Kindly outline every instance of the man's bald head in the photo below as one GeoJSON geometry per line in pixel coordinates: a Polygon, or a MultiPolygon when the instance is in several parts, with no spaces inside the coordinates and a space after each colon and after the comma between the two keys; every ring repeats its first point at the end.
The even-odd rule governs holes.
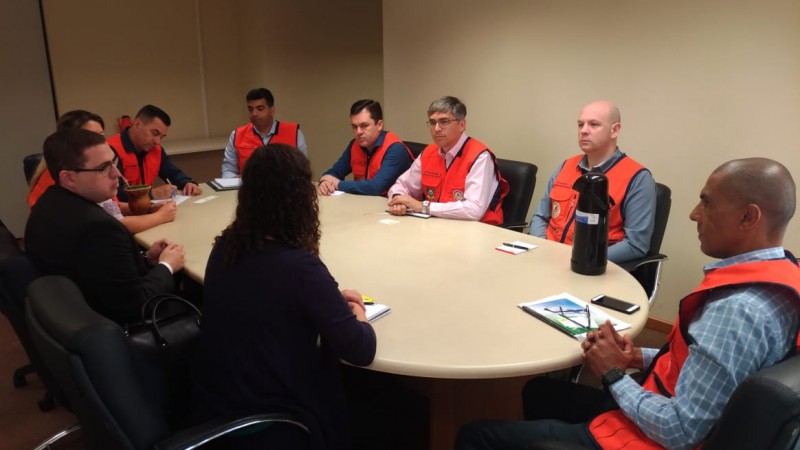
{"type": "Polygon", "coordinates": [[[578,144],[582,151],[587,154],[589,166],[594,166],[601,163],[611,156],[617,147],[617,140],[621,126],[619,109],[612,103],[608,101],[594,101],[584,106],[581,111],[577,122],[578,128],[578,144]]]}
{"type": "Polygon", "coordinates": [[[594,110],[603,111],[605,117],[609,124],[621,123],[621,117],[620,112],[617,106],[612,102],[604,100],[597,100],[599,101],[594,101],[584,106],[583,110],[590,109],[594,110]]]}
{"type": "Polygon", "coordinates": [[[778,162],[767,158],[746,158],[727,162],[718,167],[712,174],[720,177],[720,187],[731,200],[740,202],[741,205],[752,204],[758,205],[766,220],[768,231],[773,238],[782,238],[784,232],[794,214],[796,206],[796,187],[793,179],[787,168],[778,162]]]}

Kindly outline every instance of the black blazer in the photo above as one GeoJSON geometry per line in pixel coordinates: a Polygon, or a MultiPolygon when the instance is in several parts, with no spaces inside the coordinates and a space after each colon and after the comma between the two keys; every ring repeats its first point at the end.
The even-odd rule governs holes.
{"type": "Polygon", "coordinates": [[[163,264],[148,268],[146,262],[132,236],[122,224],[96,204],[59,186],[52,186],[40,198],[32,209],[26,226],[25,235],[26,250],[42,273],[64,275],[71,279],[80,287],[90,306],[98,312],[119,323],[140,321],[140,306],[154,294],[175,292],[175,282],[168,269],[163,264]]]}

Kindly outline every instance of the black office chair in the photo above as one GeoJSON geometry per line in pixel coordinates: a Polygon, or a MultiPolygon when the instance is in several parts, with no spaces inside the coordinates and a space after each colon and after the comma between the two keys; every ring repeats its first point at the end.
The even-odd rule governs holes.
{"type": "Polygon", "coordinates": [[[410,141],[403,141],[407,148],[411,151],[415,158],[417,158],[425,148],[428,145],[426,144],[410,141]]]}
{"type": "Polygon", "coordinates": [[[298,429],[303,435],[308,436],[308,428],[293,415],[280,413],[266,412],[217,419],[186,429],[178,430],[176,424],[182,421],[180,417],[168,417],[167,410],[186,410],[186,404],[176,404],[184,393],[166,390],[167,380],[176,377],[188,377],[190,367],[176,367],[174,373],[166,373],[167,368],[154,366],[133,354],[132,348],[119,325],[93,311],[86,303],[82,294],[73,282],[63,276],[45,276],[35,281],[29,286],[26,307],[26,317],[33,341],[43,360],[68,399],[82,427],[87,449],[191,449],[250,425],[267,424],[271,426],[263,432],[283,426],[298,429]]]}
{"type": "MultiPolygon", "coordinates": [[[[39,272],[23,253],[18,244],[17,240],[0,220],[0,310],[7,318],[30,360],[35,361],[35,351],[29,338],[24,319],[24,297],[27,286],[32,280],[39,276],[39,272]]],[[[13,377],[13,384],[17,389],[27,384],[26,376],[34,372],[36,367],[31,363],[15,370],[13,377]]],[[[53,406],[51,397],[47,394],[39,406],[43,411],[51,410],[53,406]]]]}
{"type": "MultiPolygon", "coordinates": [[[[24,315],[24,305],[25,291],[30,282],[39,277],[39,271],[20,249],[17,240],[0,220],[0,310],[7,318],[19,340],[29,359],[30,363],[15,370],[13,376],[13,386],[19,388],[27,384],[27,375],[36,372],[46,390],[44,396],[37,404],[42,413],[52,410],[55,406],[56,401],[66,407],[66,401],[55,388],[52,378],[43,365],[37,353],[29,334],[24,315]]],[[[37,446],[35,450],[45,449],[81,428],[77,425],[70,425],[56,432],[37,446]]]]}
{"type": "Polygon", "coordinates": [[[27,184],[30,184],[31,179],[37,168],[43,158],[43,153],[36,153],[25,156],[23,160],[23,169],[27,184]]]}
{"type": "Polygon", "coordinates": [[[652,305],[657,295],[663,263],[669,258],[660,252],[671,208],[671,191],[669,187],[660,183],[656,183],[656,205],[655,222],[649,250],[644,257],[620,264],[621,267],[628,271],[640,282],[648,297],[648,302],[652,305]]]}
{"type": "MultiPolygon", "coordinates": [[[[746,378],[736,389],[724,408],[721,416],[703,443],[702,450],[788,450],[796,448],[800,443],[800,373],[800,353],[778,364],[760,371],[746,378]]],[[[566,444],[555,441],[544,441],[528,447],[533,450],[587,450],[580,445],[566,444]]]]}
{"type": "Polygon", "coordinates": [[[523,231],[527,226],[528,210],[531,202],[536,182],[537,166],[533,164],[526,162],[502,159],[497,159],[498,167],[502,176],[509,184],[510,189],[509,192],[503,201],[503,209],[504,221],[501,227],[523,231]]]}

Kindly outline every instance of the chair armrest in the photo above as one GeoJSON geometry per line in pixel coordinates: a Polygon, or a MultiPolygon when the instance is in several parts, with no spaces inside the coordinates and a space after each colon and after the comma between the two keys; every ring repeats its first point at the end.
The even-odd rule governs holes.
{"type": "Polygon", "coordinates": [[[629,272],[631,272],[641,266],[646,265],[644,264],[659,263],[668,260],[668,256],[661,254],[652,254],[645,257],[624,262],[619,264],[620,267],[629,272]]]}
{"type": "Polygon", "coordinates": [[[502,228],[509,229],[518,230],[522,231],[530,225],[526,222],[520,222],[518,223],[510,223],[501,225],[502,228]]]}
{"type": "Polygon", "coordinates": [[[297,427],[310,434],[309,430],[305,424],[300,421],[299,417],[293,414],[281,413],[252,413],[227,416],[210,420],[178,432],[172,436],[153,445],[155,450],[174,450],[191,449],[202,445],[210,441],[240,429],[253,425],[267,423],[286,423],[297,427]]]}

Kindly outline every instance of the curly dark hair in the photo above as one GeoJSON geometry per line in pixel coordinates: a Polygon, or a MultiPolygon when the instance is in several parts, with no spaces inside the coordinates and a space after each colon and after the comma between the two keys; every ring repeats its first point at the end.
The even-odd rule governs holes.
{"type": "Polygon", "coordinates": [[[271,144],[256,149],[246,163],[242,175],[242,184],[238,192],[238,203],[234,221],[214,240],[225,239],[228,244],[224,262],[228,265],[234,265],[241,255],[254,254],[264,249],[266,243],[272,240],[281,242],[292,247],[305,249],[315,255],[319,254],[320,229],[318,204],[309,161],[297,148],[283,144],[271,144]]]}

